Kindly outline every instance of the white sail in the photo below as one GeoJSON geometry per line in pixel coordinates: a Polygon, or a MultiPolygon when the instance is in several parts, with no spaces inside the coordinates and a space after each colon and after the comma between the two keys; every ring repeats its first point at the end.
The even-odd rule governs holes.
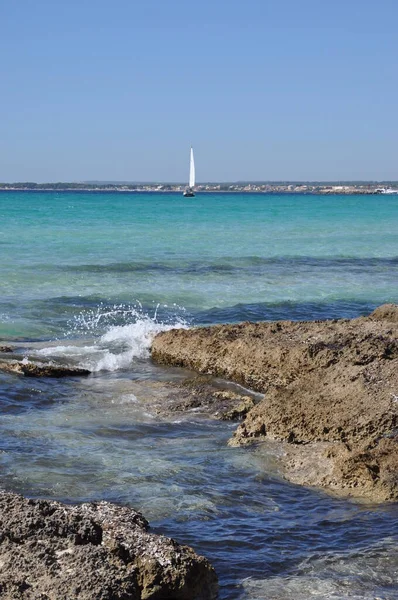
{"type": "Polygon", "coordinates": [[[192,188],[195,186],[195,170],[194,159],[193,150],[191,146],[190,157],[190,168],[189,183],[189,187],[192,188]]]}

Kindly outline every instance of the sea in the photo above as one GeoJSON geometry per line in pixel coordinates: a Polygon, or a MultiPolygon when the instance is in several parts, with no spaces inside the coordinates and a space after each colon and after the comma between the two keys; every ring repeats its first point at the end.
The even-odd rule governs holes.
{"type": "Polygon", "coordinates": [[[51,498],[70,503],[105,500],[135,507],[149,519],[152,530],[188,544],[212,561],[220,581],[219,600],[306,600],[310,599],[390,600],[398,598],[398,504],[373,505],[334,497],[325,492],[289,484],[279,474],[265,447],[233,448],[227,445],[237,423],[214,420],[195,409],[165,417],[157,409],[166,396],[164,391],[192,376],[182,369],[159,367],[150,361],[150,343],[157,332],[175,327],[189,327],[231,322],[287,319],[300,320],[350,318],[368,314],[380,304],[398,301],[398,197],[393,195],[345,196],[203,193],[191,199],[168,193],[1,191],[0,200],[0,345],[13,345],[16,358],[89,368],[92,374],[85,378],[36,379],[0,372],[0,487],[33,497],[51,498]]]}

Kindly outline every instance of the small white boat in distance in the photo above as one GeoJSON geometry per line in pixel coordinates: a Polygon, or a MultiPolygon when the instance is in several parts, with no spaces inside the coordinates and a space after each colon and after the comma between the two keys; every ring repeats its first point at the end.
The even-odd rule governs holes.
{"type": "Polygon", "coordinates": [[[195,195],[193,189],[195,185],[195,167],[194,160],[193,149],[191,146],[190,153],[190,168],[189,181],[189,185],[185,190],[183,193],[183,196],[188,197],[194,197],[195,195]]]}
{"type": "Polygon", "coordinates": [[[390,188],[381,188],[375,191],[382,194],[398,194],[398,189],[390,188]]]}

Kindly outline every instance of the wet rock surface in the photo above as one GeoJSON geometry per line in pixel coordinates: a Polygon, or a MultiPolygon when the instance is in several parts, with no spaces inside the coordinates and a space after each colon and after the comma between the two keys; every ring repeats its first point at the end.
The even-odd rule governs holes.
{"type": "Polygon", "coordinates": [[[268,439],[280,440],[284,448],[282,464],[285,477],[300,484],[326,487],[337,492],[377,501],[398,500],[398,306],[385,305],[375,310],[370,316],[356,319],[312,322],[288,322],[246,323],[199,328],[190,330],[173,330],[159,334],[153,342],[152,357],[158,363],[186,367],[209,375],[227,378],[266,395],[262,401],[250,408],[245,419],[238,428],[231,443],[241,445],[268,439]]]}
{"type": "Polygon", "coordinates": [[[179,544],[169,538],[149,533],[147,521],[141,514],[127,507],[120,507],[106,502],[68,506],[58,502],[41,500],[29,500],[14,494],[0,491],[0,597],[5,600],[17,599],[26,600],[56,600],[78,598],[84,600],[211,600],[217,596],[217,580],[214,570],[206,559],[197,555],[191,548],[179,544]]]}
{"type": "Polygon", "coordinates": [[[158,415],[168,417],[175,413],[185,414],[191,412],[207,417],[225,420],[241,420],[258,401],[255,397],[248,392],[236,388],[230,389],[221,381],[217,381],[211,376],[195,376],[189,377],[178,384],[174,382],[168,385],[164,382],[163,386],[168,392],[164,397],[162,403],[157,405],[156,411],[158,415]]]}
{"type": "Polygon", "coordinates": [[[60,365],[40,364],[31,362],[17,361],[6,361],[2,360],[0,363],[0,370],[6,372],[18,374],[30,377],[49,377],[58,378],[74,376],[85,376],[90,374],[90,370],[74,367],[69,367],[60,365]]]}

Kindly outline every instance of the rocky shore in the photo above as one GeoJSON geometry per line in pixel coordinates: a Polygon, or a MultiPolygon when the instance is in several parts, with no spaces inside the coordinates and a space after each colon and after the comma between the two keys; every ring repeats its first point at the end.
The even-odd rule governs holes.
{"type": "Polygon", "coordinates": [[[264,394],[264,398],[252,406],[248,405],[245,418],[238,427],[231,441],[232,446],[252,443],[277,444],[281,471],[287,479],[298,484],[321,487],[338,494],[360,498],[373,502],[397,501],[398,495],[398,305],[385,305],[375,310],[370,316],[357,319],[309,322],[278,322],[246,323],[162,332],[155,338],[152,347],[153,361],[163,364],[186,367],[199,373],[226,378],[264,394]]]}
{"type": "MultiPolygon", "coordinates": [[[[147,401],[159,416],[193,412],[213,418],[238,420],[239,424],[230,442],[231,446],[259,445],[269,452],[282,475],[288,480],[297,484],[322,488],[332,493],[370,502],[398,501],[398,305],[383,305],[368,316],[356,319],[308,322],[278,321],[170,330],[155,337],[152,346],[152,359],[158,363],[189,368],[193,373],[178,381],[146,384],[147,401]]],[[[163,536],[152,534],[144,517],[133,509],[102,502],[72,506],[45,500],[29,500],[12,493],[0,492],[0,597],[6,600],[57,600],[73,598],[84,600],[209,600],[217,598],[217,577],[210,563],[190,548],[163,536]]],[[[0,369],[17,376],[38,377],[87,376],[88,371],[47,363],[35,363],[20,358],[11,346],[0,346],[0,369]]]]}
{"type": "Polygon", "coordinates": [[[68,506],[55,501],[29,500],[11,493],[0,492],[0,597],[5,600],[57,600],[78,598],[85,600],[211,600],[217,597],[217,580],[214,570],[206,559],[197,555],[190,547],[181,545],[171,539],[148,532],[148,523],[142,515],[130,508],[117,506],[106,502],[68,506]]]}

